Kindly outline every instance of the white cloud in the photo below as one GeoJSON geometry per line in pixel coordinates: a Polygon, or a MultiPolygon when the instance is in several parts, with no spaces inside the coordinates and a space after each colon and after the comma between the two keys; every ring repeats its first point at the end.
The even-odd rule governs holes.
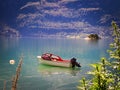
{"type": "Polygon", "coordinates": [[[20,20],[25,18],[26,16],[26,14],[19,14],[17,18],[17,20],[20,20]]]}
{"type": "Polygon", "coordinates": [[[60,7],[58,3],[56,2],[57,3],[53,2],[45,2],[43,5],[43,7],[47,7],[51,8],[49,7],[56,8],[60,7]]]}
{"type": "Polygon", "coordinates": [[[10,35],[12,33],[13,35],[13,33],[17,35],[15,36],[19,36],[19,31],[11,27],[6,24],[2,24],[1,26],[2,32],[0,32],[2,35],[5,35],[9,33],[10,35]]]}
{"type": "Polygon", "coordinates": [[[59,4],[56,2],[57,3],[53,2],[48,2],[44,0],[44,1],[30,2],[29,2],[25,5],[20,8],[20,9],[24,9],[30,7],[34,7],[39,10],[39,9],[43,9],[47,7],[51,8],[49,7],[54,8],[52,7],[56,8],[54,7],[59,7],[59,4]]]}
{"type": "Polygon", "coordinates": [[[32,20],[33,19],[40,17],[44,16],[43,15],[39,13],[35,13],[31,14],[33,13],[29,13],[27,14],[19,14],[17,18],[17,20],[20,20],[28,18],[32,20]]]}
{"type": "Polygon", "coordinates": [[[65,22],[57,21],[59,22],[54,21],[50,21],[43,18],[45,17],[38,13],[30,14],[32,13],[28,14],[21,14],[17,17],[18,23],[20,20],[20,24],[18,24],[22,27],[26,27],[25,26],[29,27],[33,26],[32,27],[34,26],[35,27],[34,25],[36,24],[37,29],[38,28],[46,28],[61,29],[79,29],[87,27],[88,27],[92,26],[86,22],[81,21],[77,21],[65,22]]]}
{"type": "Polygon", "coordinates": [[[41,14],[39,13],[35,13],[31,14],[33,13],[30,13],[26,14],[20,14],[17,18],[17,22],[20,22],[19,26],[21,27],[28,26],[29,26],[33,24],[40,24],[40,21],[42,24],[42,19],[45,17],[41,14]]]}
{"type": "Polygon", "coordinates": [[[89,12],[93,12],[101,10],[100,8],[79,8],[78,12],[77,10],[78,16],[84,16],[88,14],[89,12]]]}
{"type": "MultiPolygon", "coordinates": [[[[23,21],[21,22],[20,22],[20,26],[22,27],[26,26],[24,27],[33,28],[39,28],[56,29],[68,29],[81,30],[85,31],[90,30],[88,31],[92,30],[96,30],[95,31],[99,29],[97,28],[99,27],[92,26],[92,25],[85,21],[73,20],[71,19],[74,19],[81,18],[84,14],[85,16],[88,12],[92,12],[101,10],[100,8],[96,7],[85,8],[81,7],[77,9],[69,8],[65,5],[68,3],[74,2],[76,1],[80,1],[78,0],[61,0],[50,2],[46,2],[48,1],[44,0],[40,2],[28,2],[27,4],[22,7],[21,6],[21,10],[29,7],[34,7],[36,8],[36,12],[32,13],[23,14],[25,13],[23,13],[18,16],[17,19],[19,21],[23,21]],[[72,21],[70,22],[66,21],[62,22],[61,20],[57,20],[57,22],[54,20],[47,19],[45,16],[49,16],[49,15],[53,17],[51,18],[56,18],[56,16],[60,16],[66,18],[66,19],[70,19],[69,21],[72,21]]],[[[100,29],[102,29],[104,28],[100,28],[99,26],[100,29]]]]}
{"type": "Polygon", "coordinates": [[[45,27],[57,29],[76,29],[74,30],[78,29],[78,30],[84,27],[87,27],[91,26],[87,23],[81,22],[77,21],[79,22],[70,22],[64,23],[66,22],[62,23],[64,22],[45,22],[44,25],[45,27]]]}
{"type": "Polygon", "coordinates": [[[28,2],[28,3],[20,8],[21,9],[27,8],[28,7],[32,7],[32,6],[36,7],[40,6],[40,2],[28,2]]]}
{"type": "Polygon", "coordinates": [[[65,4],[77,1],[80,1],[78,0],[61,0],[57,3],[61,4],[65,4]]]}
{"type": "Polygon", "coordinates": [[[25,5],[22,7],[20,8],[23,9],[24,9],[28,7],[34,7],[39,11],[37,12],[42,12],[42,14],[46,15],[47,14],[53,16],[59,16],[71,18],[80,17],[87,14],[87,12],[97,11],[101,9],[99,8],[80,8],[76,10],[77,9],[74,9],[66,7],[65,3],[68,3],[77,1],[79,0],[62,0],[55,2],[56,1],[52,2],[49,2],[45,0],[44,0],[40,2],[29,2],[25,5]]]}
{"type": "Polygon", "coordinates": [[[60,16],[69,18],[73,18],[78,17],[78,12],[74,11],[73,9],[69,9],[65,7],[60,7],[62,8],[57,8],[49,10],[45,10],[44,13],[47,14],[51,15],[52,16],[60,16]]]}
{"type": "Polygon", "coordinates": [[[88,12],[93,11],[97,11],[101,9],[99,8],[81,8],[78,10],[88,12]]]}
{"type": "Polygon", "coordinates": [[[114,18],[114,17],[108,14],[104,14],[106,15],[103,15],[99,21],[99,22],[103,24],[107,22],[111,19],[114,18]]]}

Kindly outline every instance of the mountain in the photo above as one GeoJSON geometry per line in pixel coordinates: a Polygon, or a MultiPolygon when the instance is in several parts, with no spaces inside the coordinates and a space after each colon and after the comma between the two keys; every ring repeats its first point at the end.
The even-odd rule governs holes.
{"type": "Polygon", "coordinates": [[[120,5],[119,7],[120,2],[119,0],[115,1],[111,0],[23,0],[2,0],[4,1],[0,1],[0,12],[3,14],[0,14],[0,34],[5,31],[3,27],[2,29],[2,26],[12,28],[18,32],[23,36],[40,36],[59,35],[63,36],[70,35],[78,35],[82,33],[89,34],[93,33],[98,34],[102,36],[109,36],[111,33],[111,24],[112,20],[116,21],[119,26],[120,22],[120,5]]]}

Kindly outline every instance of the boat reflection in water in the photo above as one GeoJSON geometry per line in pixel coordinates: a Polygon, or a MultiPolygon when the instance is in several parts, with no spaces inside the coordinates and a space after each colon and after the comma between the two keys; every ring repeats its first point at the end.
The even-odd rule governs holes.
{"type": "Polygon", "coordinates": [[[64,75],[68,75],[77,76],[75,75],[79,74],[80,70],[80,68],[74,68],[76,69],[62,67],[51,66],[47,65],[40,64],[38,67],[38,72],[40,72],[40,74],[45,75],[62,75],[60,74],[64,75]]]}

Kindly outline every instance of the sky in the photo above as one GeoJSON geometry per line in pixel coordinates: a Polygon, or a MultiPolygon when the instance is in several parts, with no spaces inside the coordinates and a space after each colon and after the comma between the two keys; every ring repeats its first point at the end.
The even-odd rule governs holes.
{"type": "Polygon", "coordinates": [[[17,30],[23,34],[24,33],[36,33],[40,32],[56,34],[54,33],[79,33],[77,32],[84,33],[102,33],[106,34],[110,31],[108,31],[111,27],[111,23],[113,20],[117,22],[118,26],[120,23],[120,0],[1,0],[0,3],[0,29],[4,30],[9,29],[17,30]]]}

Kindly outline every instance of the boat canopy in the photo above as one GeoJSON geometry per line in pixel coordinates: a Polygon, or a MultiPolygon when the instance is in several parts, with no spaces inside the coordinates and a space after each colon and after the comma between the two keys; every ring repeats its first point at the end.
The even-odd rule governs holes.
{"type": "Polygon", "coordinates": [[[54,60],[59,61],[63,61],[62,58],[56,55],[49,53],[44,53],[46,54],[42,54],[42,58],[45,60],[54,60]]]}

